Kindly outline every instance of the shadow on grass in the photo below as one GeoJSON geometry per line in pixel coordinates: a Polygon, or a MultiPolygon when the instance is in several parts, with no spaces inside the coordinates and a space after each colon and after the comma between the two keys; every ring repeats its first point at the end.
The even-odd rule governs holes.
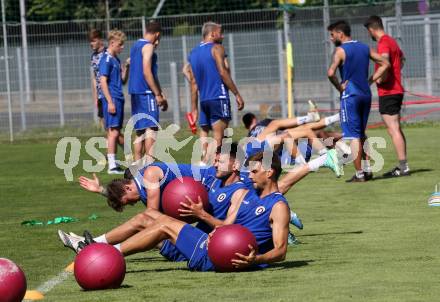
{"type": "Polygon", "coordinates": [[[139,273],[156,273],[160,272],[177,271],[181,271],[186,270],[184,271],[189,271],[188,268],[184,267],[184,268],[175,267],[173,268],[166,268],[150,269],[146,269],[134,270],[126,271],[126,274],[139,273]]]}
{"type": "Polygon", "coordinates": [[[343,232],[332,232],[326,233],[308,234],[298,236],[299,238],[302,237],[309,237],[318,236],[335,235],[344,235],[357,234],[361,234],[364,232],[361,230],[357,231],[353,231],[343,232]]]}
{"type": "MultiPolygon", "coordinates": [[[[415,174],[420,173],[430,172],[434,170],[432,169],[418,169],[414,170],[411,170],[411,175],[415,174]]],[[[380,180],[382,180],[395,179],[400,177],[390,177],[378,176],[374,176],[372,180],[373,181],[380,180]]]]}
{"type": "Polygon", "coordinates": [[[126,262],[133,263],[151,262],[169,262],[168,260],[162,257],[145,257],[143,258],[131,258],[126,260],[126,262]]]}
{"type": "Polygon", "coordinates": [[[311,263],[315,261],[313,260],[297,260],[295,261],[286,261],[278,263],[274,263],[269,266],[269,268],[290,269],[293,268],[303,267],[309,265],[309,263],[311,263]]]}

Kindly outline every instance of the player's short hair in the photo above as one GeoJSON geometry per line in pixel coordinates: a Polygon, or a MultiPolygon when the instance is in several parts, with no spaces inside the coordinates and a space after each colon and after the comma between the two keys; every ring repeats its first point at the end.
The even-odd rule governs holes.
{"type": "Polygon", "coordinates": [[[125,42],[126,38],[126,36],[122,31],[115,29],[110,31],[109,30],[108,37],[108,42],[111,42],[113,40],[119,40],[117,41],[125,42]]]}
{"type": "Polygon", "coordinates": [[[364,24],[364,27],[368,29],[371,28],[376,30],[381,29],[383,30],[384,28],[382,20],[379,16],[373,15],[368,18],[364,24]]]}
{"type": "Polygon", "coordinates": [[[125,194],[126,192],[124,188],[124,186],[129,184],[131,181],[131,179],[127,179],[123,178],[124,179],[115,179],[110,182],[107,186],[107,201],[108,205],[116,211],[118,212],[122,212],[123,210],[122,198],[125,194]]]}
{"type": "Polygon", "coordinates": [[[249,129],[252,122],[256,117],[254,114],[249,112],[244,115],[243,114],[242,121],[246,129],[249,129]]]}
{"type": "Polygon", "coordinates": [[[204,38],[210,33],[216,29],[216,28],[221,27],[221,24],[220,24],[210,21],[206,22],[205,22],[202,27],[202,37],[204,38]]]}
{"type": "Polygon", "coordinates": [[[218,154],[222,154],[227,153],[227,149],[228,150],[230,151],[228,152],[230,157],[236,159],[237,157],[238,148],[238,144],[236,142],[233,142],[229,143],[225,143],[220,146],[217,147],[216,153],[218,154]]]}
{"type": "Polygon", "coordinates": [[[97,29],[91,29],[88,34],[88,38],[90,42],[91,41],[95,39],[103,39],[103,36],[102,31],[101,31],[97,29]]]}
{"type": "Polygon", "coordinates": [[[147,33],[153,34],[157,33],[161,33],[162,32],[162,28],[159,22],[155,21],[151,21],[146,24],[145,31],[147,33]]]}
{"type": "Polygon", "coordinates": [[[351,36],[351,29],[349,23],[344,20],[339,20],[329,25],[327,29],[329,31],[338,31],[344,33],[344,35],[349,36],[351,36]]]}
{"type": "MultiPolygon", "coordinates": [[[[282,172],[282,167],[280,159],[277,153],[273,152],[272,155],[270,166],[270,168],[274,170],[273,180],[277,181],[280,176],[282,172]]],[[[250,156],[246,161],[245,166],[249,166],[249,163],[253,161],[260,162],[264,165],[264,162],[263,162],[265,154],[269,154],[263,151],[260,151],[250,156]]]]}

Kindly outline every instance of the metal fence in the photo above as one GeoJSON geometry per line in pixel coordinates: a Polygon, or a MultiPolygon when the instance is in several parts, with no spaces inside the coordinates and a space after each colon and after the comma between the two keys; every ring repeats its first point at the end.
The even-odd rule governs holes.
{"type": "MultiPolygon", "coordinates": [[[[27,63],[24,59],[21,25],[16,23],[6,23],[12,112],[13,131],[21,131],[32,128],[62,126],[76,126],[91,123],[95,120],[95,109],[92,101],[89,62],[91,52],[86,38],[89,28],[106,29],[106,20],[79,20],[74,21],[43,23],[27,22],[27,63]]],[[[193,15],[160,17],[159,21],[163,24],[164,33],[158,53],[159,59],[159,78],[173,104],[168,112],[161,116],[162,121],[173,120],[173,111],[179,111],[174,116],[181,116],[189,107],[189,88],[180,72],[189,52],[200,40],[201,24],[208,20],[215,20],[223,24],[226,34],[224,45],[230,62],[232,74],[246,102],[245,112],[250,111],[277,117],[282,115],[281,104],[286,101],[285,57],[283,35],[283,11],[275,9],[193,15]]],[[[329,20],[346,19],[352,24],[352,38],[369,43],[374,46],[362,24],[369,15],[376,14],[384,18],[387,31],[398,38],[408,60],[404,70],[406,90],[429,96],[417,98],[431,99],[440,92],[440,7],[432,6],[429,14],[421,15],[417,8],[418,0],[402,3],[402,17],[396,19],[396,6],[392,3],[366,5],[329,7],[329,20]]],[[[305,110],[306,99],[316,99],[324,109],[337,109],[337,97],[326,76],[326,71],[332,49],[328,41],[326,13],[323,7],[295,9],[290,18],[289,34],[294,48],[294,94],[295,110],[299,112],[305,110]]],[[[147,17],[138,18],[110,20],[110,28],[119,28],[127,34],[128,40],[120,59],[128,57],[130,45],[142,36],[147,17]]],[[[9,128],[4,46],[2,39],[0,50],[0,133],[7,132],[9,128]]],[[[437,102],[423,107],[406,107],[407,113],[437,106],[437,102]]],[[[430,114],[420,118],[439,119],[440,115],[430,114]]],[[[126,110],[130,106],[129,97],[126,97],[126,110]]],[[[406,96],[411,99],[417,96],[406,96]]]]}

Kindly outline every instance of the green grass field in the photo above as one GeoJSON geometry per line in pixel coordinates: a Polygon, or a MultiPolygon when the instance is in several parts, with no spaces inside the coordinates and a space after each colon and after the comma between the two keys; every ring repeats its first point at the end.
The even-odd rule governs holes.
{"type": "MultiPolygon", "coordinates": [[[[134,255],[127,258],[127,272],[122,289],[87,292],[80,290],[72,275],[47,293],[45,301],[305,301],[438,301],[440,294],[438,282],[440,226],[440,208],[428,208],[427,200],[440,178],[440,133],[438,125],[426,127],[409,127],[405,129],[408,140],[409,160],[414,175],[398,179],[377,179],[368,183],[346,184],[344,180],[352,176],[352,166],[346,168],[346,175],[341,179],[335,179],[331,172],[324,170],[310,175],[290,190],[287,196],[291,206],[301,217],[305,225],[303,231],[293,230],[302,244],[289,248],[286,260],[263,271],[225,274],[189,272],[184,263],[171,263],[166,261],[155,251],[134,255]]],[[[57,169],[54,163],[56,140],[50,139],[40,143],[36,140],[23,140],[17,144],[2,143],[0,150],[2,172],[0,176],[0,257],[10,258],[22,267],[28,279],[28,289],[33,289],[61,272],[73,259],[74,255],[70,250],[63,248],[56,234],[57,228],[80,233],[86,228],[94,234],[100,234],[142,210],[142,205],[131,207],[121,214],[114,212],[100,196],[83,191],[76,182],[67,182],[61,170],[57,169]],[[58,216],[71,216],[81,220],[71,224],[28,227],[20,225],[21,221],[33,219],[46,221],[58,216]],[[87,220],[91,214],[98,214],[98,220],[87,220]]],[[[395,165],[394,150],[384,129],[369,131],[369,135],[386,137],[387,149],[377,149],[384,157],[386,171],[395,165]]],[[[177,161],[189,162],[190,147],[177,154],[177,161]]],[[[83,173],[81,165],[73,171],[76,178],[83,173]]],[[[101,172],[102,180],[107,181],[112,178],[101,172]]],[[[83,147],[82,159],[86,158],[83,147]]]]}

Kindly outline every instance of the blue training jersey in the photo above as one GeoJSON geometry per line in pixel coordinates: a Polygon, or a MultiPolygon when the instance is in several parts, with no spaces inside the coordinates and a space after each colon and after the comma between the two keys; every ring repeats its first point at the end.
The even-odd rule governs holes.
{"type": "Polygon", "coordinates": [[[90,65],[93,72],[96,84],[97,98],[99,99],[104,97],[102,92],[100,83],[99,64],[100,60],[106,51],[106,47],[100,52],[97,51],[92,53],[91,58],[91,65],[90,65]]]}
{"type": "Polygon", "coordinates": [[[369,78],[369,62],[370,50],[368,45],[357,41],[350,41],[343,43],[340,47],[345,51],[345,59],[343,64],[339,68],[342,82],[349,81],[346,90],[344,91],[344,95],[355,95],[370,96],[371,92],[368,80],[369,78]]]}
{"type": "MultiPolygon", "coordinates": [[[[140,39],[135,42],[131,48],[130,53],[130,60],[129,81],[128,90],[130,94],[151,94],[152,92],[145,79],[143,71],[143,66],[142,49],[146,44],[151,44],[148,40],[140,39]]],[[[157,54],[153,52],[152,61],[152,72],[154,77],[157,78],[157,72],[158,68],[157,63],[157,54]]]]}
{"type": "MultiPolygon", "coordinates": [[[[231,204],[231,200],[234,193],[238,190],[243,189],[247,189],[246,185],[243,182],[239,181],[223,187],[223,182],[220,178],[215,178],[209,187],[208,192],[209,201],[210,207],[210,214],[214,217],[220,220],[225,220],[227,216],[228,211],[231,204]]],[[[200,229],[206,233],[210,233],[213,228],[203,221],[201,221],[195,226],[200,229]]]]}
{"type": "Polygon", "coordinates": [[[212,182],[216,172],[214,167],[201,167],[189,164],[162,163],[157,162],[150,165],[139,170],[137,174],[134,177],[135,183],[137,188],[140,195],[140,199],[146,206],[148,197],[147,196],[147,192],[143,182],[143,177],[146,169],[150,166],[156,166],[160,168],[164,173],[164,177],[160,183],[160,190],[161,194],[167,185],[173,180],[179,177],[186,177],[184,176],[192,177],[196,180],[201,182],[205,187],[208,190],[211,183],[212,182]],[[177,174],[180,173],[180,176],[177,174]]]}
{"type": "Polygon", "coordinates": [[[243,200],[237,213],[236,219],[234,223],[239,224],[248,228],[253,233],[256,238],[258,246],[258,253],[263,254],[273,249],[272,230],[270,219],[270,215],[273,207],[278,201],[284,202],[288,207],[288,203],[284,196],[279,192],[274,192],[262,198],[260,198],[254,190],[250,190],[246,195],[243,200]]]}
{"type": "Polygon", "coordinates": [[[106,51],[102,57],[99,63],[99,72],[100,76],[107,76],[107,82],[110,94],[112,98],[119,99],[124,99],[122,84],[121,72],[121,68],[120,61],[118,57],[114,57],[106,51]]]}
{"type": "Polygon", "coordinates": [[[229,99],[229,95],[227,87],[223,82],[217,68],[216,63],[212,55],[211,51],[215,43],[206,43],[202,42],[191,51],[188,60],[191,66],[198,88],[201,102],[210,100],[223,99],[229,99]]]}

